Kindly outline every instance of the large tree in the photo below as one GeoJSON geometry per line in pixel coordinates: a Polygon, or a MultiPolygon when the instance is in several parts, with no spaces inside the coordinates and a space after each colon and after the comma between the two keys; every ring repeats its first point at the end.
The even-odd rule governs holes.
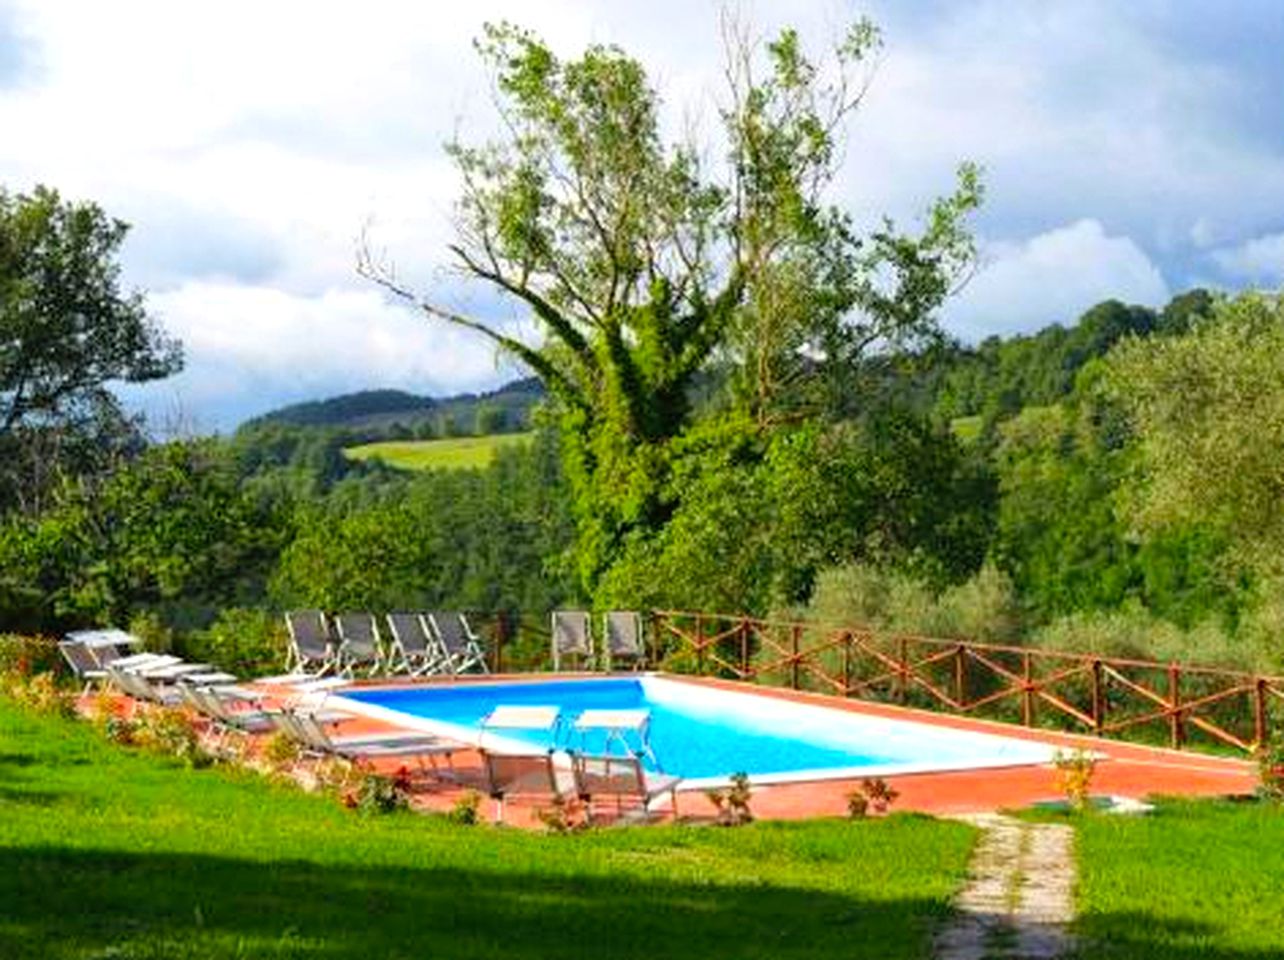
{"type": "Polygon", "coordinates": [[[167,376],[181,367],[180,347],[148,318],[140,294],[122,291],[117,258],[128,225],[109,217],[96,204],[63,201],[55,190],[39,187],[29,194],[0,192],[0,447],[6,464],[0,498],[11,504],[46,488],[50,466],[83,464],[132,439],[134,431],[107,386],[112,381],[142,382],[167,376]]]}
{"type": "Polygon", "coordinates": [[[829,383],[863,354],[920,337],[932,330],[932,313],[971,264],[974,250],[961,220],[981,199],[977,170],[963,166],[955,193],[931,205],[919,232],[903,232],[886,219],[868,231],[827,200],[843,154],[843,126],[863,98],[880,34],[867,20],[849,29],[825,64],[807,59],[793,30],[759,45],[733,24],[727,24],[727,87],[717,147],[665,140],[658,99],[641,64],[614,46],[591,46],[578,59],[562,60],[534,34],[506,24],[488,27],[477,48],[494,73],[503,138],[478,146],[455,142],[449,149],[463,179],[452,258],[463,275],[497,291],[533,321],[539,335],[525,340],[510,325],[471,313],[444,296],[420,293],[401,282],[389,264],[364,255],[361,270],[431,316],[477,331],[542,378],[558,406],[569,475],[577,495],[581,573],[590,588],[630,535],[662,528],[675,506],[661,495],[666,445],[691,423],[693,383],[713,365],[730,374],[736,403],[760,431],[813,411],[829,383]]]}

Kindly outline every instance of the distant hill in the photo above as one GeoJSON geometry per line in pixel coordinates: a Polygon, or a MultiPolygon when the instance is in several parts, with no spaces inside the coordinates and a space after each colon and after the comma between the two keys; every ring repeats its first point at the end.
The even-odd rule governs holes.
{"type": "Polygon", "coordinates": [[[340,428],[387,434],[391,436],[416,435],[427,430],[437,436],[458,433],[498,433],[525,429],[529,423],[531,409],[543,396],[543,387],[535,377],[511,382],[496,390],[478,394],[468,393],[436,398],[391,389],[369,390],[286,406],[244,422],[242,429],[274,425],[340,428]]]}

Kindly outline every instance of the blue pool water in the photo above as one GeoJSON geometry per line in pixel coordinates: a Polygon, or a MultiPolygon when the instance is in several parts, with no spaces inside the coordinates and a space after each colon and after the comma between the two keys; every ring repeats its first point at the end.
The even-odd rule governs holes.
{"type": "Polygon", "coordinates": [[[655,759],[647,764],[690,780],[719,780],[741,770],[760,782],[828,776],[886,774],[931,769],[955,769],[1047,761],[1048,750],[1041,745],[985,734],[967,733],[922,723],[886,719],[744,692],[722,690],[658,677],[511,682],[346,691],[341,696],[372,713],[450,735],[478,742],[484,718],[497,706],[551,706],[559,708],[566,727],[554,743],[547,732],[506,729],[494,732],[509,742],[556,748],[574,747],[599,752],[607,747],[605,734],[595,731],[584,736],[568,728],[578,714],[587,709],[644,709],[650,712],[650,745],[655,759]]]}

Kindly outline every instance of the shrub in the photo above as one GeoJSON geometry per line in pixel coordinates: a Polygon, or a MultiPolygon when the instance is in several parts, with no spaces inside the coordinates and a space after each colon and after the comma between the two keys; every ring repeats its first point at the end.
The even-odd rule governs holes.
{"type": "Polygon", "coordinates": [[[73,696],[59,687],[52,673],[44,672],[29,675],[13,672],[6,675],[5,685],[10,696],[26,708],[42,713],[69,717],[75,714],[74,701],[73,696]]]}
{"type": "Polygon", "coordinates": [[[1284,731],[1278,731],[1260,746],[1258,751],[1259,793],[1268,800],[1278,803],[1284,803],[1284,731]]]}
{"type": "Polygon", "coordinates": [[[364,772],[355,788],[344,793],[342,798],[343,804],[364,814],[389,814],[407,809],[409,805],[409,780],[408,771],[403,766],[394,777],[389,777],[370,771],[364,772]]]}
{"type": "Polygon", "coordinates": [[[456,800],[447,816],[451,822],[462,825],[475,825],[480,821],[479,811],[481,800],[481,794],[474,790],[469,790],[456,800]]]}
{"type": "Polygon", "coordinates": [[[583,803],[577,798],[566,798],[557,794],[549,807],[537,809],[534,814],[550,833],[567,834],[587,827],[587,821],[583,814],[583,803]]]}
{"type": "Polygon", "coordinates": [[[732,774],[730,787],[725,790],[707,790],[704,795],[717,808],[717,822],[723,826],[738,826],[752,822],[754,818],[749,804],[752,794],[747,774],[743,772],[732,774]]]}
{"type": "Polygon", "coordinates": [[[145,711],[138,720],[134,738],[138,745],[157,753],[179,759],[194,767],[209,766],[213,758],[202,746],[198,731],[192,718],[182,709],[167,707],[157,707],[145,711]]]}
{"type": "Polygon", "coordinates": [[[65,669],[65,665],[54,639],[42,636],[5,634],[0,636],[0,673],[28,676],[41,672],[61,675],[65,669]]]}
{"type": "Polygon", "coordinates": [[[847,810],[849,818],[854,819],[862,819],[866,817],[868,811],[869,801],[868,797],[860,789],[846,794],[847,810]]]}
{"type": "Polygon", "coordinates": [[[869,807],[875,812],[882,814],[887,812],[890,807],[900,794],[894,789],[882,778],[867,778],[862,781],[860,789],[867,799],[869,807]]]}
{"type": "Polygon", "coordinates": [[[1097,760],[1091,753],[1082,749],[1076,749],[1070,752],[1064,752],[1058,749],[1053,755],[1053,763],[1058,773],[1058,786],[1066,796],[1069,805],[1072,810],[1082,811],[1087,810],[1092,779],[1095,773],[1097,760]]]}
{"type": "Polygon", "coordinates": [[[293,766],[300,756],[300,748],[298,742],[282,731],[276,731],[268,738],[263,749],[263,758],[274,770],[281,772],[293,766]]]}
{"type": "Polygon", "coordinates": [[[279,670],[284,660],[288,641],[283,621],[276,615],[264,610],[248,608],[229,608],[222,611],[208,629],[190,634],[185,643],[189,655],[201,660],[212,662],[229,671],[241,675],[261,675],[279,670]]]}

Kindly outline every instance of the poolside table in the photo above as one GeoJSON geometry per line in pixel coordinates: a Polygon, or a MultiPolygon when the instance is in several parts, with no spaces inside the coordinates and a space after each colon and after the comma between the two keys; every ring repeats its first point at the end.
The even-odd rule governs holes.
{"type": "Polygon", "coordinates": [[[609,755],[613,743],[618,743],[627,754],[647,757],[660,770],[660,766],[650,744],[650,728],[651,712],[646,709],[589,709],[580,713],[573,725],[580,737],[580,744],[582,753],[586,733],[596,730],[605,731],[604,750],[609,755]],[[636,747],[630,744],[628,737],[631,732],[637,740],[636,747]]]}
{"type": "Polygon", "coordinates": [[[500,729],[542,731],[550,733],[550,748],[556,748],[563,731],[563,721],[561,708],[552,706],[501,705],[496,707],[482,719],[479,729],[479,741],[487,731],[500,729]]]}

